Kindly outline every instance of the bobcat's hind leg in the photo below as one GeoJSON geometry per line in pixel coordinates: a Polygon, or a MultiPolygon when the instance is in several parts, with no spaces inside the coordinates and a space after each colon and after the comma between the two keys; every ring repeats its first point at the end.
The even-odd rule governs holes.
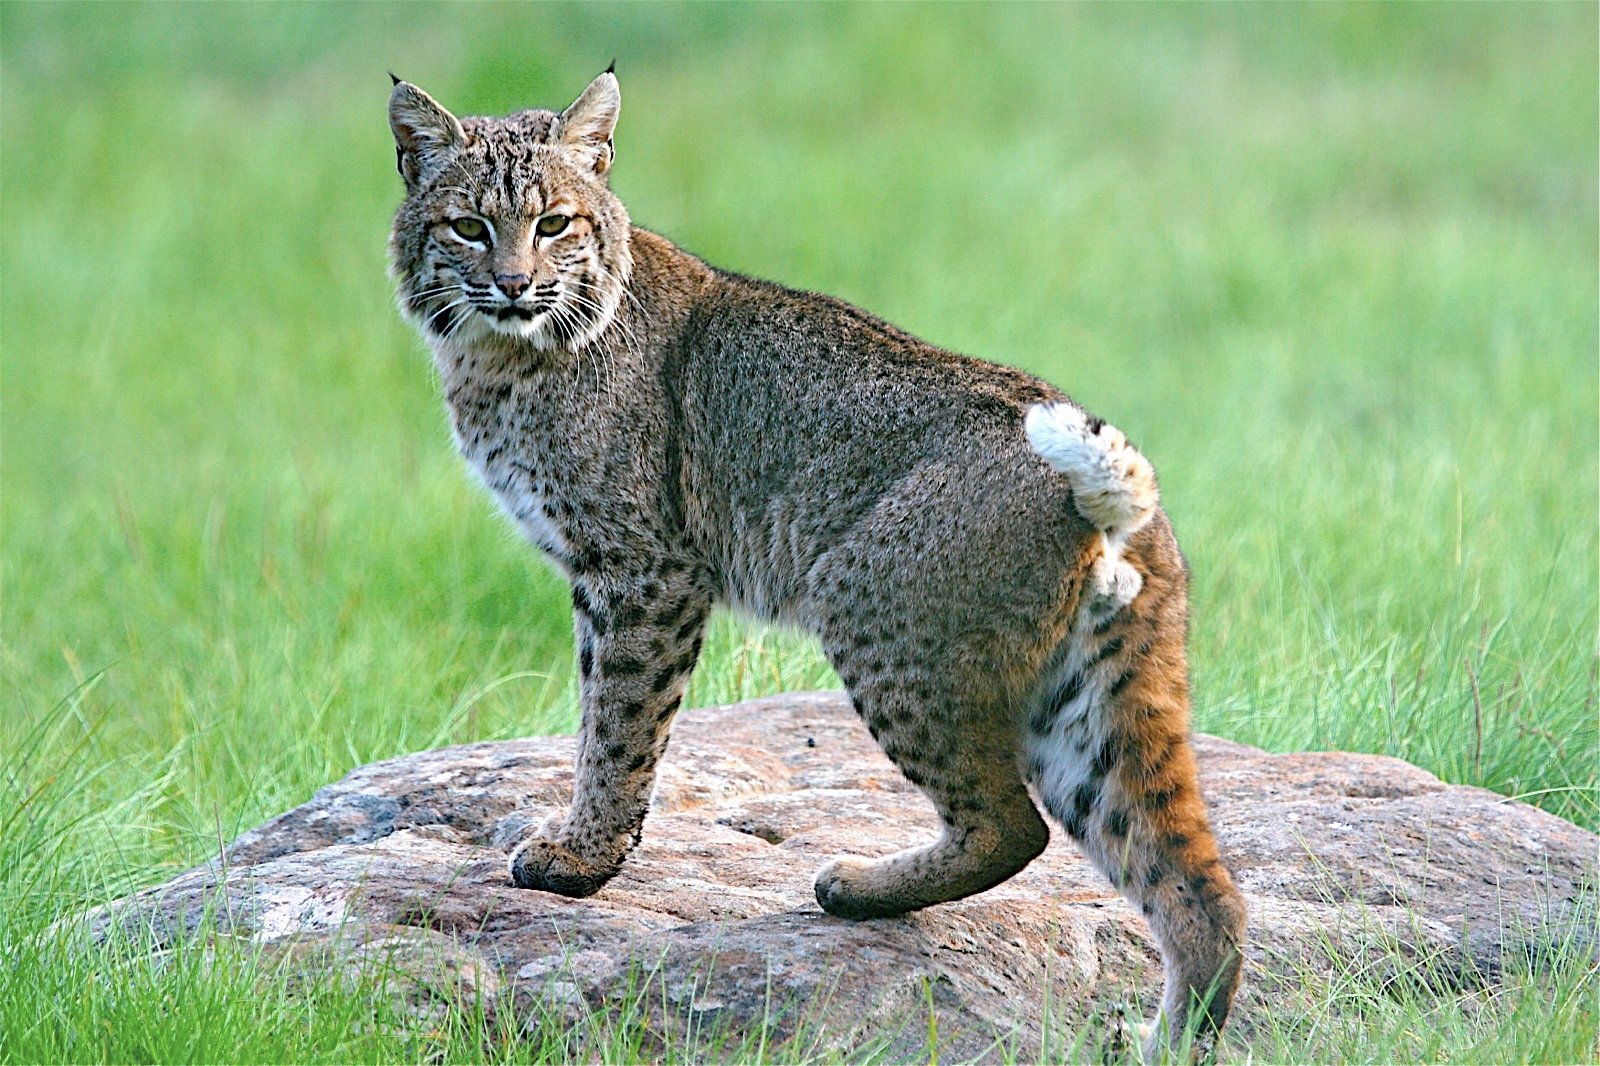
{"type": "Polygon", "coordinates": [[[1227,1017],[1240,976],[1245,925],[1244,901],[1222,862],[1199,792],[1195,760],[1188,739],[1188,688],[1184,651],[1182,574],[1176,571],[1147,577],[1146,593],[1108,624],[1096,626],[1082,615],[1028,723],[1029,774],[1047,809],[1113,883],[1145,916],[1160,946],[1166,978],[1160,1020],[1143,1049],[1151,1062],[1192,1034],[1196,1052],[1212,1046],[1227,1017]]]}
{"type": "MultiPolygon", "coordinates": [[[[1130,764],[1127,772],[1107,775],[1083,822],[1073,826],[1075,840],[1116,886],[1142,912],[1162,949],[1164,989],[1159,1023],[1150,1029],[1144,1049],[1147,1061],[1158,1061],[1162,1047],[1176,1048],[1192,1036],[1197,1059],[1212,1047],[1228,1016],[1241,973],[1245,918],[1244,901],[1223,864],[1200,803],[1193,758],[1186,738],[1173,734],[1137,742],[1121,755],[1130,764]]],[[[1105,743],[1122,744],[1126,740],[1108,739],[1105,743]]]]}
{"type": "Polygon", "coordinates": [[[1044,849],[1049,833],[1022,780],[1011,715],[1001,707],[942,694],[933,679],[910,669],[865,676],[858,655],[834,654],[834,662],[866,724],[891,760],[935,805],[945,825],[938,841],[876,860],[839,858],[820,869],[815,883],[816,898],[827,913],[855,919],[891,916],[979,893],[1015,875],[1044,849]]]}

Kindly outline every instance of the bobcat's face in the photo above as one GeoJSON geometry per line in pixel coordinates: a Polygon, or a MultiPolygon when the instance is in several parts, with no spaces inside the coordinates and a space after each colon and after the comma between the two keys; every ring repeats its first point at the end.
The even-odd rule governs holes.
{"type": "Polygon", "coordinates": [[[605,183],[612,156],[611,136],[621,103],[614,75],[602,73],[566,112],[524,111],[502,119],[476,118],[458,121],[418,88],[398,81],[391,96],[390,113],[400,171],[409,191],[395,218],[391,249],[403,309],[431,339],[468,343],[519,338],[538,350],[576,350],[600,335],[616,315],[630,268],[627,213],[605,183]]]}

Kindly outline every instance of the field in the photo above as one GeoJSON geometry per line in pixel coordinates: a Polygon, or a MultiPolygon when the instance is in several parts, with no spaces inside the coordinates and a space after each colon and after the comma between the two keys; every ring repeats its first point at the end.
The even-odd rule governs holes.
{"type": "MultiPolygon", "coordinates": [[[[722,266],[844,296],[939,344],[1038,372],[1121,426],[1154,461],[1192,570],[1196,728],[1272,749],[1382,752],[1599,827],[1597,703],[1597,9],[1592,5],[902,7],[191,5],[8,5],[0,13],[3,622],[0,643],[0,1061],[315,1061],[536,1058],[553,1052],[497,1039],[466,1016],[426,1033],[377,1017],[362,987],[304,985],[244,953],[65,953],[39,936],[60,915],[168,877],[360,763],[447,743],[572,729],[573,669],[565,586],[515,538],[453,456],[426,355],[394,312],[383,245],[400,189],[384,112],[391,68],[463,114],[565,104],[615,54],[625,100],[614,183],[637,221],[722,266]]],[[[1482,1004],[1380,994],[1358,973],[1255,1045],[1266,1060],[1576,1061],[1595,1057],[1596,979],[1577,952],[1482,1004]]],[[[835,682],[811,643],[721,620],[690,692],[697,705],[835,682]]],[[[594,1056],[629,1058],[627,1026],[596,1037],[594,1056]]]]}

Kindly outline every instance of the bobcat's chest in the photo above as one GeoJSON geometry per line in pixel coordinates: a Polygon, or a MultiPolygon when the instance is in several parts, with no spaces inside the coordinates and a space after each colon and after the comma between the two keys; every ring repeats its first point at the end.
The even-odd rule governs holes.
{"type": "Polygon", "coordinates": [[[530,540],[564,566],[573,553],[575,508],[571,501],[578,494],[572,462],[566,452],[565,435],[558,430],[562,423],[548,397],[517,382],[463,383],[446,391],[457,450],[494,496],[497,503],[530,540]]]}

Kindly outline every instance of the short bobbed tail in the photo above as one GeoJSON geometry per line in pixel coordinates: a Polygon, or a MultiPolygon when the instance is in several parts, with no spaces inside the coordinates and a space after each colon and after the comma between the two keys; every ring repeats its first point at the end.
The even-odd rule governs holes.
{"type": "Polygon", "coordinates": [[[1070,483],[1078,512],[1114,544],[1124,541],[1148,522],[1158,506],[1159,493],[1153,467],[1114,425],[1091,416],[1068,400],[1029,407],[1023,427],[1032,448],[1070,483]]]}

